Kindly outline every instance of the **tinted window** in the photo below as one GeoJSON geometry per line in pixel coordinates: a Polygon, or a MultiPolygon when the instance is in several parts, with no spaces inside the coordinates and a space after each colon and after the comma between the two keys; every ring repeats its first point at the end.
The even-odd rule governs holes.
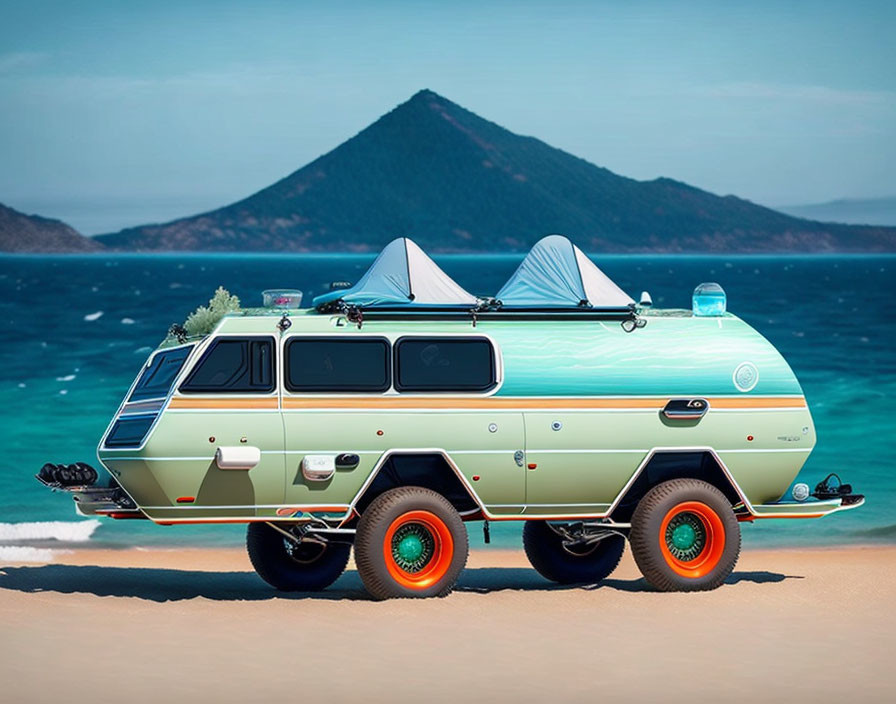
{"type": "Polygon", "coordinates": [[[135,447],[140,445],[153,423],[156,416],[152,415],[126,417],[116,420],[105,442],[106,447],[135,447]]]}
{"type": "Polygon", "coordinates": [[[274,348],[272,339],[258,338],[222,338],[213,343],[179,389],[183,392],[262,393],[274,391],[274,348]]]}
{"type": "Polygon", "coordinates": [[[483,391],[493,387],[496,382],[495,360],[491,343],[483,338],[402,338],[397,343],[397,357],[396,388],[400,391],[483,391]]]}
{"type": "Polygon", "coordinates": [[[386,391],[390,386],[389,343],[383,339],[294,338],[288,342],[286,354],[286,388],[292,391],[344,392],[355,391],[386,391]]]}
{"type": "Polygon", "coordinates": [[[176,377],[192,349],[192,345],[157,353],[142,373],[128,400],[130,402],[162,397],[166,397],[176,377]]]}

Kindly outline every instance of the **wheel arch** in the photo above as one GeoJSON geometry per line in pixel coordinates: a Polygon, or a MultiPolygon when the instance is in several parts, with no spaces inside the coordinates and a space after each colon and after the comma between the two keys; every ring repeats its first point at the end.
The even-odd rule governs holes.
{"type": "Polygon", "coordinates": [[[607,515],[615,522],[629,522],[638,502],[652,488],[663,482],[675,479],[695,479],[705,481],[720,490],[733,507],[741,504],[752,514],[752,508],[748,499],[716,452],[710,447],[679,448],[660,447],[651,449],[612,504],[607,515]]]}
{"type": "Polygon", "coordinates": [[[441,448],[389,450],[383,454],[351,502],[350,515],[361,514],[376,497],[391,489],[403,486],[416,486],[432,490],[441,495],[465,518],[484,514],[484,506],[462,473],[446,451],[441,448]]]}

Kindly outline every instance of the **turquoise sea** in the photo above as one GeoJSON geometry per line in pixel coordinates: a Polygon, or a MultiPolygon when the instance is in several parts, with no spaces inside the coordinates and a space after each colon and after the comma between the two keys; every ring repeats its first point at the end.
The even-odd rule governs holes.
{"type": "MultiPolygon", "coordinates": [[[[198,544],[241,544],[244,530],[238,526],[160,527],[137,521],[88,522],[76,516],[69,497],[43,489],[32,477],[43,462],[95,461],[95,445],[140,366],[173,322],[180,322],[222,284],[248,305],[260,305],[262,289],[280,287],[302,288],[308,301],[334,280],[356,280],[373,259],[366,255],[180,255],[0,256],[0,325],[0,405],[3,415],[0,466],[0,546],[51,546],[65,540],[120,545],[198,544]]],[[[592,258],[634,298],[647,289],[658,307],[689,307],[692,289],[700,282],[717,281],[727,290],[729,310],[745,319],[775,344],[798,374],[817,424],[818,444],[797,481],[813,484],[834,470],[868,498],[865,508],[819,520],[773,521],[743,527],[745,546],[896,542],[896,471],[892,453],[896,430],[896,256],[600,256],[592,258]]],[[[514,270],[522,255],[445,255],[435,259],[461,285],[478,294],[493,294],[514,270]]],[[[519,546],[520,526],[493,525],[493,546],[519,546]]],[[[482,546],[479,524],[471,524],[471,545],[482,546]]]]}

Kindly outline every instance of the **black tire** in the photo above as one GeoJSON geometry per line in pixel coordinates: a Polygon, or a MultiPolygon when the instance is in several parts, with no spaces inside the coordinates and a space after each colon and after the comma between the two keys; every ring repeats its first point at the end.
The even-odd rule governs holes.
{"type": "Polygon", "coordinates": [[[692,479],[676,479],[659,484],[648,492],[639,502],[632,517],[630,540],[633,556],[642,574],[649,584],[661,591],[703,591],[719,588],[732,571],[739,556],[741,541],[739,525],[730,503],[721,491],[706,482],[692,479]],[[683,541],[679,544],[675,539],[675,530],[684,530],[683,541]]]}
{"type": "Polygon", "coordinates": [[[56,469],[56,465],[49,463],[45,463],[41,468],[38,474],[40,479],[47,483],[53,483],[57,481],[54,475],[56,469]]]}
{"type": "Polygon", "coordinates": [[[359,519],[354,546],[357,569],[366,589],[374,599],[442,597],[450,593],[466,563],[469,549],[466,530],[460,517],[452,505],[441,494],[419,487],[400,487],[385,492],[374,500],[359,519]],[[406,539],[413,549],[409,556],[402,555],[400,550],[406,539]],[[407,569],[401,564],[406,559],[407,569]]]}
{"type": "Polygon", "coordinates": [[[79,475],[79,482],[88,486],[95,484],[98,479],[98,473],[93,467],[83,462],[78,462],[73,465],[77,468],[79,475]]]}
{"type": "Polygon", "coordinates": [[[625,549],[625,537],[612,533],[593,545],[577,549],[564,547],[561,535],[551,527],[547,521],[528,520],[525,524],[523,532],[523,544],[526,555],[533,567],[546,579],[562,584],[595,584],[609,576],[618,566],[625,549]]]}
{"type": "Polygon", "coordinates": [[[254,522],[249,524],[247,532],[247,549],[253,568],[263,580],[280,591],[319,591],[331,585],[345,570],[350,555],[350,545],[346,543],[327,542],[324,546],[307,541],[298,546],[266,523],[254,522]]]}

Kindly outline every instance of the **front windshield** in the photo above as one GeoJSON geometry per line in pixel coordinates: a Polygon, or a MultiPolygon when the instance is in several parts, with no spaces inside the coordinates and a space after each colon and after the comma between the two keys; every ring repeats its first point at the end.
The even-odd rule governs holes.
{"type": "Polygon", "coordinates": [[[127,402],[132,402],[166,397],[174,381],[192,350],[193,344],[157,353],[142,373],[127,402]]]}

